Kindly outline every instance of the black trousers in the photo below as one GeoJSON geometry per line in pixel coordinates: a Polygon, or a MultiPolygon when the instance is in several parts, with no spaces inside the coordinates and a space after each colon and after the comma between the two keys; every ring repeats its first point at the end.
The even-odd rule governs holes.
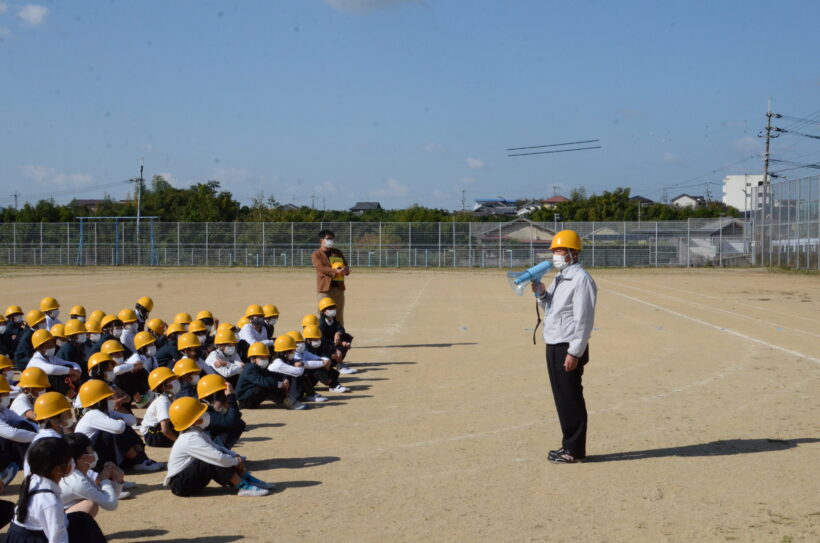
{"type": "Polygon", "coordinates": [[[228,449],[232,449],[233,447],[239,440],[246,427],[246,423],[244,421],[240,420],[238,425],[233,428],[227,428],[223,427],[215,430],[210,427],[206,430],[212,438],[214,442],[228,449]]]}
{"type": "MultiPolygon", "coordinates": [[[[67,532],[69,543],[106,543],[107,540],[93,517],[83,512],[75,512],[67,514],[68,525],[67,526],[67,532]]],[[[16,524],[12,523],[6,537],[6,543],[49,543],[43,531],[30,531],[16,524]]]]}
{"type": "Polygon", "coordinates": [[[213,480],[222,486],[231,486],[231,479],[236,473],[236,467],[224,467],[206,463],[198,459],[194,459],[186,468],[172,477],[169,485],[173,494],[179,496],[184,497],[191,496],[200,492],[213,480]]]}
{"type": "Polygon", "coordinates": [[[252,389],[250,393],[244,398],[238,400],[239,406],[243,409],[253,409],[257,408],[266,400],[270,400],[275,403],[280,403],[285,399],[284,389],[270,389],[256,386],[252,389]]]}
{"type": "Polygon", "coordinates": [[[306,373],[311,382],[314,386],[319,381],[330,388],[334,388],[339,385],[339,372],[334,369],[328,369],[320,368],[315,370],[307,370],[306,373]]]}
{"type": "Polygon", "coordinates": [[[547,367],[552,391],[563,436],[562,447],[568,450],[571,455],[577,458],[584,458],[586,454],[586,441],[588,416],[583,394],[582,377],[585,365],[589,359],[588,348],[580,359],[576,369],[568,373],[563,366],[568,349],[568,343],[546,345],[547,367]]]}
{"type": "Polygon", "coordinates": [[[125,373],[116,377],[113,383],[133,397],[137,393],[143,395],[149,390],[148,379],[148,372],[144,369],[137,370],[139,371],[125,373]]]}
{"type": "Polygon", "coordinates": [[[99,431],[92,443],[92,448],[98,454],[100,466],[109,461],[110,461],[123,468],[128,468],[135,464],[143,462],[147,458],[144,451],[140,451],[137,456],[131,459],[126,458],[126,453],[135,446],[143,446],[143,441],[130,426],[126,426],[125,430],[120,434],[114,434],[107,432],[99,431]]]}
{"type": "Polygon", "coordinates": [[[4,527],[10,523],[14,515],[15,503],[10,501],[0,500],[0,529],[4,528],[4,527]]]}
{"type": "MultiPolygon", "coordinates": [[[[13,462],[17,464],[19,468],[23,467],[24,458],[30,444],[28,443],[15,442],[4,438],[0,438],[0,471],[3,470],[13,462]]],[[[31,430],[31,428],[23,428],[27,430],[31,430]]]]}

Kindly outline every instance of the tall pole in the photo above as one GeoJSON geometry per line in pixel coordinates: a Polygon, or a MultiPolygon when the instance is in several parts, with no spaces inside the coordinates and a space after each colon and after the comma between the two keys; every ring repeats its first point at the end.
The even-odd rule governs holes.
{"type": "MultiPolygon", "coordinates": [[[[771,222],[773,217],[773,195],[771,189],[769,177],[769,161],[772,111],[771,113],[771,99],[769,99],[767,114],[767,122],[765,136],[764,164],[763,181],[763,187],[764,199],[762,211],[765,221],[766,207],[766,200],[769,199],[769,246],[771,250],[773,230],[771,222]]],[[[763,252],[765,249],[765,232],[764,230],[761,242],[761,265],[763,265],[763,252]]],[[[771,255],[768,263],[771,265],[771,255]]]]}
{"type": "Polygon", "coordinates": [[[138,180],[137,197],[137,212],[136,227],[137,243],[139,240],[140,227],[141,207],[141,188],[144,181],[143,177],[144,167],[144,160],[141,156],[140,163],[140,175],[138,180]]]}

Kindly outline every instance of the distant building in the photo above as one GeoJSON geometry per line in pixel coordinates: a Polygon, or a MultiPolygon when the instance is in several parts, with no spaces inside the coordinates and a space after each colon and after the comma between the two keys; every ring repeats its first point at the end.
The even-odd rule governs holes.
{"type": "Polygon", "coordinates": [[[379,210],[384,209],[381,207],[379,202],[357,202],[356,205],[349,210],[356,215],[363,215],[366,211],[379,210]]]}
{"type": "Polygon", "coordinates": [[[569,199],[561,195],[555,195],[552,197],[542,201],[544,208],[549,209],[554,209],[558,204],[569,201],[569,199]]]}
{"type": "Polygon", "coordinates": [[[643,206],[647,206],[652,205],[655,203],[653,200],[637,195],[630,197],[630,202],[636,203],[643,206]]]}
{"type": "Polygon", "coordinates": [[[515,215],[517,211],[516,209],[515,202],[500,198],[493,199],[479,199],[475,200],[475,205],[472,213],[478,216],[499,215],[504,216],[511,215],[515,215]]]}
{"type": "MultiPolygon", "coordinates": [[[[753,204],[753,195],[756,190],[761,195],[760,191],[763,184],[763,174],[744,174],[742,175],[729,175],[723,178],[722,202],[743,212],[750,211],[753,204]]],[[[758,198],[758,202],[762,205],[762,198],[758,198]]]]}
{"type": "Polygon", "coordinates": [[[294,211],[299,210],[299,207],[291,203],[287,203],[277,207],[276,209],[280,211],[294,211]]]}
{"type": "Polygon", "coordinates": [[[671,200],[671,204],[676,207],[683,208],[695,208],[705,203],[705,200],[703,196],[693,196],[686,194],[681,194],[671,200]]]}
{"type": "MultiPolygon", "coordinates": [[[[68,206],[76,210],[83,210],[87,212],[96,213],[100,207],[108,201],[107,199],[73,199],[69,202],[68,206]]],[[[129,203],[131,200],[122,200],[118,203],[129,203]]]]}
{"type": "Polygon", "coordinates": [[[532,202],[532,201],[524,204],[519,207],[516,211],[516,215],[519,217],[524,217],[532,213],[537,210],[542,208],[542,204],[538,202],[532,202]]]}

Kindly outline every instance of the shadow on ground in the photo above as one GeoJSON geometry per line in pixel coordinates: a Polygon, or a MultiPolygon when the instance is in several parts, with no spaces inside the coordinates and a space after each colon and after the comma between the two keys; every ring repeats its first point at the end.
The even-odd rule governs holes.
{"type": "Polygon", "coordinates": [[[794,448],[801,444],[816,443],[820,442],[820,438],[803,438],[784,440],[762,438],[760,439],[741,439],[719,440],[701,444],[683,446],[604,454],[587,457],[586,462],[605,462],[673,457],[698,457],[721,456],[766,452],[780,451],[794,448]]]}
{"type": "Polygon", "coordinates": [[[288,469],[298,469],[323,465],[339,461],[341,457],[333,456],[320,456],[318,457],[290,458],[276,458],[257,460],[247,460],[246,464],[249,470],[288,469]]]}
{"type": "Polygon", "coordinates": [[[361,346],[357,345],[353,348],[356,350],[363,349],[380,349],[403,348],[446,348],[454,346],[477,345],[477,342],[460,342],[456,343],[441,343],[419,344],[386,345],[380,346],[377,345],[373,346],[361,346]]]}
{"type": "Polygon", "coordinates": [[[245,431],[249,431],[262,428],[271,428],[282,427],[286,425],[283,423],[257,423],[253,424],[247,424],[245,431]]]}

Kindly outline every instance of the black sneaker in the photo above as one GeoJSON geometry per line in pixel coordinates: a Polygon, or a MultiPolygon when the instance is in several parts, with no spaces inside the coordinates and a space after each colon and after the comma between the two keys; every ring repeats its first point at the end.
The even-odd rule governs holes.
{"type": "Polygon", "coordinates": [[[564,464],[581,463],[585,459],[574,457],[566,451],[562,453],[548,459],[550,462],[558,464],[564,464]]]}
{"type": "Polygon", "coordinates": [[[550,450],[548,454],[548,459],[551,461],[556,457],[565,453],[568,453],[568,450],[562,447],[562,448],[555,450],[550,450]]]}

